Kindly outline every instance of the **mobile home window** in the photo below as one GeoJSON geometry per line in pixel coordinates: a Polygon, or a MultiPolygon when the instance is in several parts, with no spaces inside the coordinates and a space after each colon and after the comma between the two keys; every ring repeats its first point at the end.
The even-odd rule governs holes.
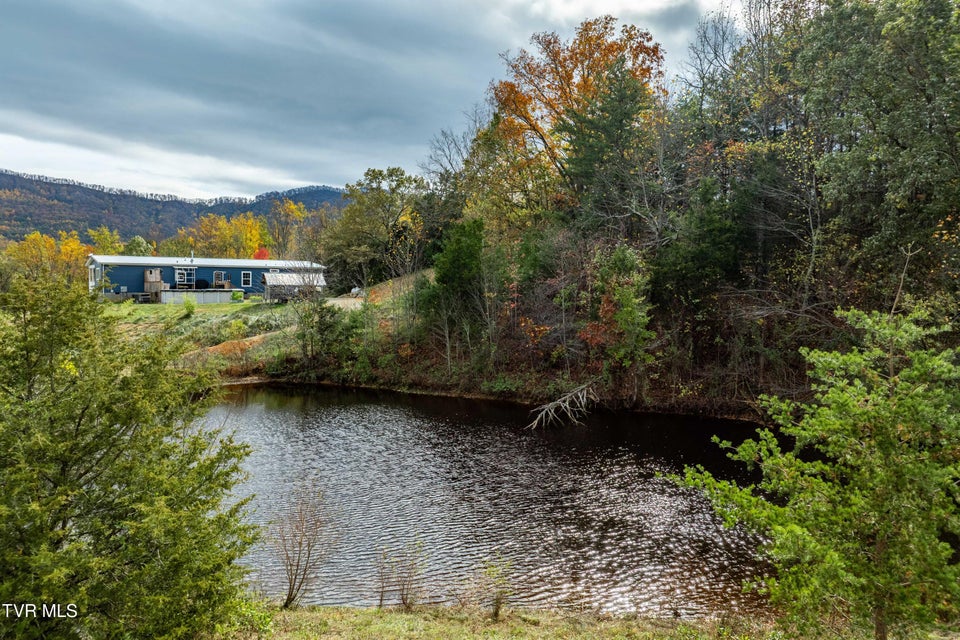
{"type": "Polygon", "coordinates": [[[214,284],[216,285],[224,283],[226,279],[224,271],[214,271],[213,276],[214,284]]]}
{"type": "Polygon", "coordinates": [[[241,271],[241,287],[250,287],[252,284],[252,272],[248,271],[241,271]]]}

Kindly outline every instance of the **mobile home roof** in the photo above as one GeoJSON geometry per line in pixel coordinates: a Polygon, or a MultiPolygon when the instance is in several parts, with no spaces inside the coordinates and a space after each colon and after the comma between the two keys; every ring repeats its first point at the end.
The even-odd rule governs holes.
{"type": "Polygon", "coordinates": [[[325,269],[323,265],[309,261],[281,260],[230,259],[212,258],[137,256],[106,255],[91,254],[86,264],[91,265],[95,263],[105,266],[132,266],[155,267],[171,266],[176,267],[206,267],[278,269],[301,270],[306,269],[310,270],[325,269]]]}

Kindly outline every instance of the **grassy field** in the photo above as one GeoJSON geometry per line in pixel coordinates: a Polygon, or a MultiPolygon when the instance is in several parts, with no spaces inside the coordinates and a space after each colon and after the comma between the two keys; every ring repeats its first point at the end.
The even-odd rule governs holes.
{"type": "Polygon", "coordinates": [[[245,301],[238,303],[198,304],[190,308],[180,304],[136,304],[130,303],[108,304],[107,309],[109,314],[118,318],[122,327],[132,331],[166,330],[183,335],[189,334],[196,329],[210,329],[228,322],[238,319],[252,325],[257,319],[270,321],[271,325],[279,326],[288,325],[294,320],[288,306],[269,303],[245,301]]]}
{"type": "Polygon", "coordinates": [[[535,610],[509,610],[497,621],[492,621],[485,610],[454,607],[430,607],[407,612],[391,609],[370,609],[322,607],[287,611],[274,611],[269,628],[238,634],[237,639],[260,638],[273,640],[352,639],[424,639],[428,640],[529,638],[537,640],[566,639],[600,640],[606,639],[661,640],[762,640],[787,637],[774,629],[769,622],[738,619],[703,621],[684,621],[615,617],[588,614],[535,610]]]}
{"type": "Polygon", "coordinates": [[[107,313],[117,318],[122,332],[132,340],[151,333],[163,332],[171,337],[185,341],[189,359],[193,362],[201,361],[234,378],[262,375],[272,361],[284,358],[295,346],[293,334],[296,323],[296,315],[292,306],[250,301],[239,303],[199,304],[192,307],[179,304],[108,304],[107,313]]]}
{"type": "MultiPolygon", "coordinates": [[[[184,340],[191,359],[204,361],[231,378],[241,378],[265,375],[271,366],[298,352],[299,346],[294,335],[297,322],[296,305],[265,303],[256,298],[244,301],[212,304],[159,304],[107,303],[107,313],[117,318],[122,332],[132,340],[154,332],[163,332],[172,337],[184,340]]],[[[410,289],[416,277],[432,277],[432,269],[382,283],[370,288],[365,299],[377,305],[389,305],[392,300],[410,289]]],[[[347,311],[359,309],[364,301],[361,297],[344,296],[328,299],[326,303],[347,311]]]]}

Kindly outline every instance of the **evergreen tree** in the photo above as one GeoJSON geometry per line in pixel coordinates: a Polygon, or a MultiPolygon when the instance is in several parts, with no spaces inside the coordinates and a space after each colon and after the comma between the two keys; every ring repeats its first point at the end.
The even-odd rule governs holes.
{"type": "Polygon", "coordinates": [[[483,222],[477,218],[451,226],[444,237],[443,250],[435,258],[435,282],[423,291],[423,306],[429,319],[444,340],[448,369],[451,365],[453,342],[459,334],[469,339],[472,329],[478,325],[484,308],[483,251],[483,222]]]}
{"type": "Polygon", "coordinates": [[[767,396],[763,402],[781,435],[791,440],[791,449],[771,429],[760,429],[757,440],[748,440],[734,450],[730,457],[761,469],[763,480],[757,485],[744,488],[716,479],[702,469],[688,471],[688,482],[704,488],[729,520],[743,522],[766,536],[765,551],[777,572],[765,580],[774,602],[791,612],[806,636],[829,622],[872,627],[876,639],[929,625],[942,616],[956,616],[960,593],[960,563],[950,543],[960,532],[960,374],[956,349],[938,350],[927,345],[935,330],[920,327],[915,319],[850,311],[842,316],[863,333],[862,345],[845,353],[803,350],[811,368],[815,401],[806,405],[767,396]]]}
{"type": "Polygon", "coordinates": [[[6,617],[4,631],[21,638],[195,637],[213,630],[241,595],[243,569],[237,564],[252,540],[252,529],[241,522],[244,500],[226,504],[230,491],[242,476],[240,464],[247,448],[222,434],[196,425],[212,380],[171,366],[176,352],[160,335],[128,343],[83,286],[71,286],[55,275],[28,282],[19,279],[0,300],[0,532],[0,602],[58,604],[76,617],[6,617]]]}
{"type": "Polygon", "coordinates": [[[645,203],[644,190],[654,186],[644,182],[642,152],[645,127],[643,116],[650,106],[650,90],[627,69],[624,58],[620,57],[611,66],[597,95],[588,101],[584,111],[570,111],[568,118],[557,129],[569,137],[569,147],[565,161],[565,174],[570,186],[578,196],[584,209],[605,219],[628,218],[637,214],[637,208],[645,203]]]}

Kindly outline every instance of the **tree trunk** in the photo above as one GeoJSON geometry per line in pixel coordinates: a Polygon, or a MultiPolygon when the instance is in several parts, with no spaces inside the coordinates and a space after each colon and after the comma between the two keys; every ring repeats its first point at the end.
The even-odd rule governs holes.
{"type": "Polygon", "coordinates": [[[452,373],[451,350],[451,341],[450,322],[448,316],[445,315],[443,322],[443,329],[445,345],[445,354],[448,373],[452,373]]]}
{"type": "MultiPolygon", "coordinates": [[[[888,595],[882,586],[880,592],[874,595],[873,617],[874,627],[874,636],[875,640],[887,640],[888,636],[888,622],[887,607],[888,595]]],[[[873,562],[878,568],[884,563],[887,549],[887,543],[886,539],[883,535],[879,535],[874,544],[874,553],[873,562]]]]}
{"type": "Polygon", "coordinates": [[[887,640],[888,636],[888,631],[886,609],[884,606],[880,605],[874,608],[873,616],[874,628],[874,636],[875,640],[887,640]]]}

